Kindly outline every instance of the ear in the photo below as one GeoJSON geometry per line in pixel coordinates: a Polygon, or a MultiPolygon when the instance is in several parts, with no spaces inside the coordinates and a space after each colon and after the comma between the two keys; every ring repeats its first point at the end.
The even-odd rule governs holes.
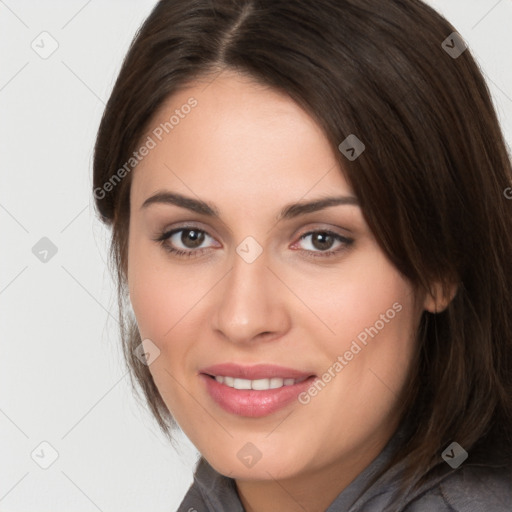
{"type": "Polygon", "coordinates": [[[440,282],[436,282],[431,286],[431,290],[426,292],[423,306],[425,311],[426,310],[432,313],[440,313],[446,309],[457,293],[458,285],[454,283],[448,285],[440,282]]]}

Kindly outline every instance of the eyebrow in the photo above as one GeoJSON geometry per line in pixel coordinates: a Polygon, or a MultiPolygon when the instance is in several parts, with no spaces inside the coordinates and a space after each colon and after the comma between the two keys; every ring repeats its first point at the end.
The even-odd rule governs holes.
{"type": "MultiPolygon", "coordinates": [[[[196,213],[216,218],[220,218],[220,212],[215,206],[205,201],[189,197],[176,193],[164,191],[155,194],[145,200],[140,209],[146,208],[153,204],[169,204],[190,210],[196,213]]],[[[341,205],[354,205],[359,206],[357,198],[353,196],[334,196],[330,197],[320,198],[312,201],[304,202],[291,203],[282,208],[277,218],[278,221],[291,219],[305,214],[310,213],[334,206],[341,205]]]]}

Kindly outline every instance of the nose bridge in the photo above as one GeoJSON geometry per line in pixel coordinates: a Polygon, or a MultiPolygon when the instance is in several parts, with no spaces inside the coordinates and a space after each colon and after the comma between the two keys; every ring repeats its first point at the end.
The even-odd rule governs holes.
{"type": "Polygon", "coordinates": [[[236,251],[233,255],[232,266],[220,291],[220,297],[217,303],[214,318],[214,328],[222,333],[232,341],[240,342],[249,341],[263,333],[277,334],[288,327],[287,314],[273,273],[267,268],[270,264],[269,256],[255,240],[249,237],[237,246],[236,251]]]}

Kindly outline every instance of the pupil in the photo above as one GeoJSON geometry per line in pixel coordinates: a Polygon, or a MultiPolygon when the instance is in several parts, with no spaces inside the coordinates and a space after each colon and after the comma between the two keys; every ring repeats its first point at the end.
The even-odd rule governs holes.
{"type": "Polygon", "coordinates": [[[204,233],[200,232],[196,230],[187,230],[182,232],[181,240],[183,244],[189,248],[194,248],[200,246],[204,239],[204,233]]]}
{"type": "Polygon", "coordinates": [[[316,249],[323,250],[329,249],[332,245],[333,239],[332,235],[330,235],[326,233],[317,233],[313,235],[313,245],[314,245],[316,249]]]}

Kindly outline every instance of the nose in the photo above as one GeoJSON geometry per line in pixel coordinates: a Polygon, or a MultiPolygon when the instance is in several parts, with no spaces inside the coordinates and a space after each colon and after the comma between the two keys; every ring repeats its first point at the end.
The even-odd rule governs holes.
{"type": "Polygon", "coordinates": [[[215,307],[212,322],[213,329],[224,338],[239,344],[251,343],[256,340],[273,340],[282,336],[290,329],[291,317],[286,305],[286,289],[276,277],[275,270],[269,268],[269,263],[265,250],[255,261],[249,263],[235,253],[231,270],[222,281],[222,286],[216,287],[215,307]]]}

